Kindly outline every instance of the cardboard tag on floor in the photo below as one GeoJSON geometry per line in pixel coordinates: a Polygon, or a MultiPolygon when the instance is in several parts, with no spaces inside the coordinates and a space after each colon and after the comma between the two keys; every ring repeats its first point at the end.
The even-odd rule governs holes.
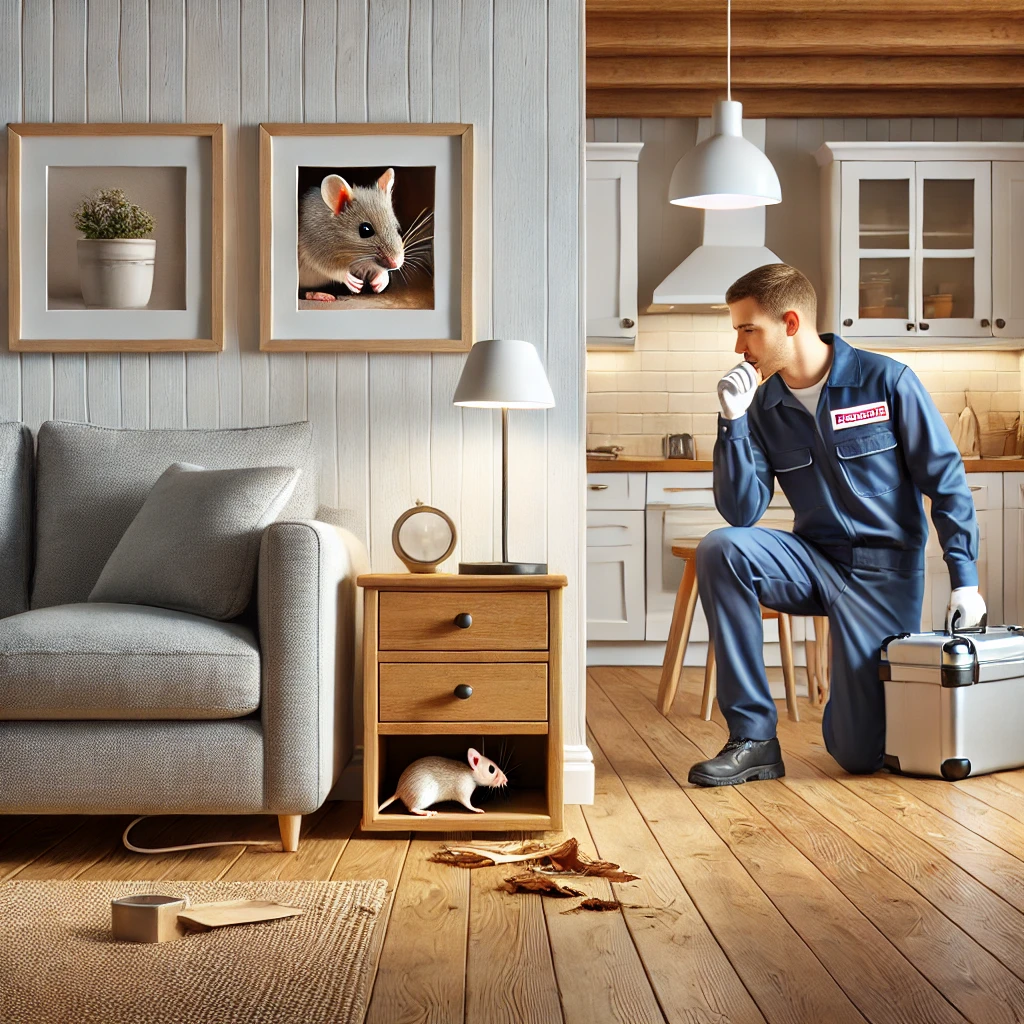
{"type": "Polygon", "coordinates": [[[280,904],[272,901],[255,899],[241,899],[199,904],[179,912],[177,919],[179,924],[191,931],[206,931],[225,926],[265,921],[298,916],[304,913],[302,908],[280,904]]]}

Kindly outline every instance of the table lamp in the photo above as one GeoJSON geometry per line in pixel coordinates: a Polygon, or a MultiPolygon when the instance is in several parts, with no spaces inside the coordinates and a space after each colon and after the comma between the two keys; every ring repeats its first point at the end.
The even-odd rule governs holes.
{"type": "Polygon", "coordinates": [[[555,406],[554,398],[536,348],[526,340],[480,340],[472,346],[458,383],[453,400],[453,405],[478,408],[500,408],[502,413],[502,560],[498,562],[459,562],[459,574],[546,574],[546,563],[509,562],[508,556],[507,530],[508,524],[508,410],[549,408],[555,406]]]}

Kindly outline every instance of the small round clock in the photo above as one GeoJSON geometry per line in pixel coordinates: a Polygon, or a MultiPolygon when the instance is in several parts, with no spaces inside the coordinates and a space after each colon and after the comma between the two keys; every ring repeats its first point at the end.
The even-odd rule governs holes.
{"type": "Polygon", "coordinates": [[[456,543],[456,532],[454,522],[447,514],[436,508],[428,506],[417,500],[416,505],[402,513],[393,527],[392,541],[395,552],[412,573],[436,573],[437,566],[452,554],[456,543]]]}

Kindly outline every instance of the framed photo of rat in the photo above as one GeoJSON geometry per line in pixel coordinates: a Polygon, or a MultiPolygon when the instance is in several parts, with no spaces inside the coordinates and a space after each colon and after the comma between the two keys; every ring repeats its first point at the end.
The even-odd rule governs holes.
{"type": "Polygon", "coordinates": [[[272,351],[468,351],[473,341],[473,130],[470,124],[261,124],[260,129],[260,349],[272,351]]]}

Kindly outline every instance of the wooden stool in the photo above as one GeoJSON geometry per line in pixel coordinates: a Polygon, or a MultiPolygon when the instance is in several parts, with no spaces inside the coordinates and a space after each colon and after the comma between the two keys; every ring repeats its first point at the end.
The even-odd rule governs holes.
{"type": "MultiPolygon", "coordinates": [[[[695,556],[700,539],[679,538],[672,542],[672,554],[685,560],[684,571],[675,602],[659,687],[658,705],[663,715],[667,715],[674,700],[698,595],[695,556]]],[[[779,622],[780,647],[788,713],[792,721],[800,721],[796,698],[791,619],[789,615],[761,607],[762,620],[777,618],[779,622]]],[[[701,715],[706,720],[710,720],[716,689],[714,646],[709,640],[702,700],[701,715]]]]}
{"type": "Polygon", "coordinates": [[[827,702],[829,691],[829,675],[830,637],[829,620],[827,616],[813,616],[814,639],[805,639],[805,653],[808,681],[808,698],[811,705],[827,702]]]}

